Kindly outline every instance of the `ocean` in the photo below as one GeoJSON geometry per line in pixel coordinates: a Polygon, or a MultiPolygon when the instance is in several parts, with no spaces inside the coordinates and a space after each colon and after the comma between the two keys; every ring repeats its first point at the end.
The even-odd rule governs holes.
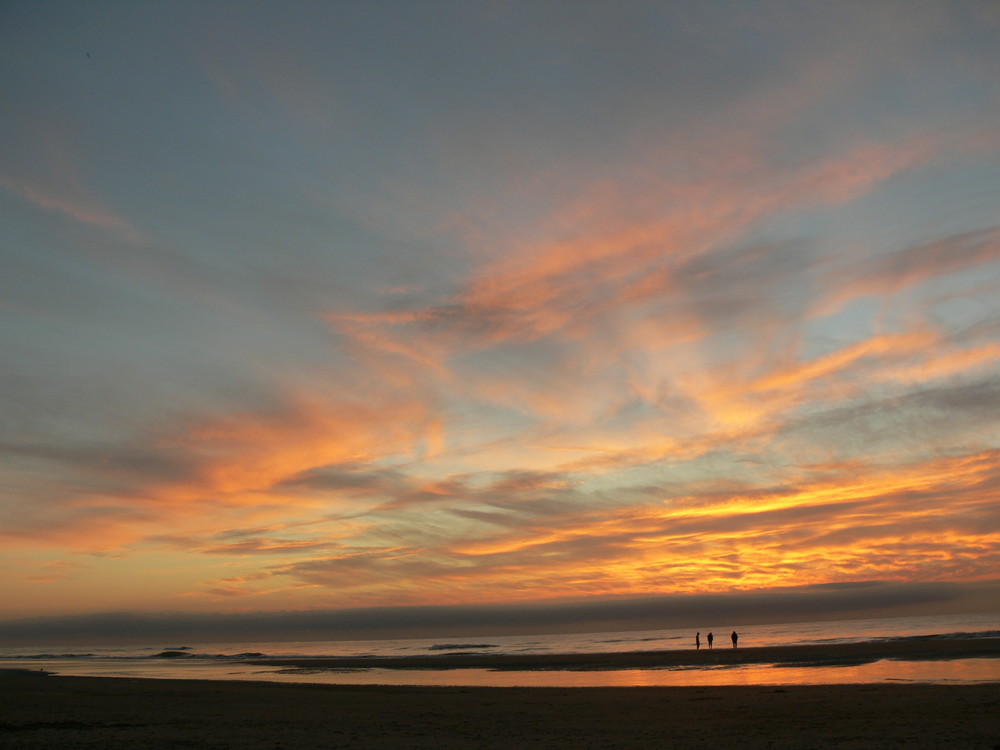
{"type": "MultiPolygon", "coordinates": [[[[620,653],[694,648],[695,631],[670,629],[576,634],[497,636],[472,635],[462,638],[331,641],[174,643],[133,645],[0,647],[0,668],[39,669],[64,675],[146,678],[179,678],[361,684],[487,686],[582,686],[864,683],[890,681],[931,682],[1000,682],[1000,659],[989,658],[924,661],[883,660],[856,666],[799,667],[760,665],[578,671],[497,671],[485,669],[393,669],[291,670],[247,664],[246,659],[424,656],[465,653],[514,654],[620,653]]],[[[702,649],[708,632],[716,633],[716,648],[731,648],[729,633],[736,629],[741,647],[834,644],[917,638],[1000,638],[1000,613],[738,626],[730,624],[701,628],[702,649]]]]}

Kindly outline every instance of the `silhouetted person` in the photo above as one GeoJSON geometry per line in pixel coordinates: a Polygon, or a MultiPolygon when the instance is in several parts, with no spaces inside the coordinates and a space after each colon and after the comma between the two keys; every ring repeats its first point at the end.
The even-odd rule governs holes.
{"type": "Polygon", "coordinates": [[[696,650],[699,650],[701,645],[700,638],[700,633],[699,631],[696,635],[695,641],[696,645],[696,650]]]}
{"type": "Polygon", "coordinates": [[[713,649],[713,645],[714,637],[712,632],[709,632],[707,636],[707,641],[709,649],[713,649]]]}
{"type": "Polygon", "coordinates": [[[731,635],[732,645],[733,643],[733,648],[737,648],[738,639],[738,635],[734,630],[731,635]]]}

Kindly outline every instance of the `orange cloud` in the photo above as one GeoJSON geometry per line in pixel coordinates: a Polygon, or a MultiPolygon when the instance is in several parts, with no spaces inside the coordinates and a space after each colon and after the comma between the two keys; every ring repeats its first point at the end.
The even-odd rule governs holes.
{"type": "Polygon", "coordinates": [[[989,228],[950,236],[924,244],[908,247],[873,258],[863,258],[853,263],[851,268],[840,271],[826,295],[818,299],[816,310],[817,315],[827,315],[839,309],[852,299],[870,296],[881,297],[893,294],[926,281],[977,268],[1000,260],[1000,228],[989,228]]]}
{"type": "Polygon", "coordinates": [[[906,356],[921,352],[941,342],[939,336],[932,331],[924,330],[907,333],[876,336],[846,347],[809,362],[795,364],[770,373],[753,384],[756,390],[775,390],[799,387],[813,380],[828,377],[856,364],[863,359],[906,356]]]}
{"type": "MultiPolygon", "coordinates": [[[[695,258],[766,217],[794,207],[854,200],[893,176],[924,163],[940,149],[930,138],[923,137],[899,144],[860,143],[836,156],[779,171],[759,153],[751,152],[729,172],[721,160],[706,178],[645,186],[638,201],[628,175],[615,182],[607,180],[570,198],[566,206],[557,207],[545,227],[546,233],[528,244],[511,237],[509,253],[473,276],[460,291],[441,304],[412,310],[361,316],[331,315],[330,322],[360,348],[369,347],[407,357],[428,368],[439,370],[446,359],[458,353],[492,348],[501,344],[533,341],[555,334],[577,340],[592,332],[596,321],[670,294],[685,298],[692,282],[699,282],[689,271],[695,258]]],[[[672,173],[670,162],[660,165],[662,174],[672,173]]],[[[682,325],[691,326],[698,318],[694,317],[682,325]]],[[[676,313],[691,315],[682,307],[676,313]]]]}
{"type": "MultiPolygon", "coordinates": [[[[723,493],[707,504],[701,497],[671,499],[660,511],[649,507],[577,512],[558,518],[546,518],[507,535],[491,536],[450,547],[437,564],[430,563],[439,553],[412,554],[365,552],[363,565],[352,557],[351,590],[378,583],[391,570],[409,580],[412,597],[422,591],[430,599],[448,591],[488,588],[496,597],[569,595],[582,589],[595,593],[686,592],[857,580],[874,577],[902,580],[945,580],[959,571],[969,578],[987,578],[1000,556],[1000,531],[979,531],[979,518],[996,517],[997,481],[994,452],[966,457],[914,464],[892,470],[867,467],[859,481],[857,466],[825,467],[842,473],[800,487],[741,497],[737,492],[723,493]]],[[[328,586],[343,568],[332,561],[318,560],[284,568],[283,573],[328,586]]]]}
{"type": "Polygon", "coordinates": [[[10,191],[40,209],[67,217],[75,221],[113,234],[130,241],[137,241],[141,237],[127,220],[113,211],[88,183],[81,171],[81,157],[66,126],[48,119],[34,121],[28,124],[33,137],[31,143],[33,176],[28,177],[12,172],[0,174],[0,188],[10,191]]]}
{"type": "Polygon", "coordinates": [[[134,239],[140,236],[125,220],[103,207],[94,199],[78,196],[70,196],[63,191],[44,188],[9,176],[0,175],[0,187],[19,195],[29,202],[45,210],[63,214],[79,222],[134,239]]]}
{"type": "Polygon", "coordinates": [[[892,380],[910,383],[921,383],[978,370],[992,368],[1000,359],[1000,344],[989,343],[983,345],[945,353],[926,356],[914,363],[891,365],[873,375],[877,380],[892,380]]]}
{"type": "Polygon", "coordinates": [[[68,485],[46,505],[26,509],[19,519],[0,530],[0,537],[9,543],[49,545],[71,549],[109,551],[161,533],[164,525],[198,535],[238,517],[237,525],[281,519],[287,524],[296,511],[310,517],[325,509],[363,508],[374,503],[355,494],[324,492],[321,496],[282,484],[313,468],[337,464],[364,464],[384,456],[425,455],[440,448],[443,433],[437,418],[424,403],[411,399],[365,402],[305,395],[290,400],[285,408],[268,413],[233,414],[196,419],[164,429],[154,438],[96,456],[93,449],[46,453],[39,448],[38,455],[87,479],[94,489],[85,492],[68,485]]]}

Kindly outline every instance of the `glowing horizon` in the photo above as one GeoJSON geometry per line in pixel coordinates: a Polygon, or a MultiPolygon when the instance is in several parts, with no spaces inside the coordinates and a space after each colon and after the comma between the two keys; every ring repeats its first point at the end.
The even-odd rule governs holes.
{"type": "Polygon", "coordinates": [[[8,135],[0,167],[3,255],[0,383],[0,619],[110,611],[241,612],[733,593],[865,582],[979,584],[1000,579],[1000,16],[994,4],[973,1],[944,4],[650,3],[406,3],[226,7],[12,4],[0,11],[0,58],[11,97],[0,118],[8,135]]]}

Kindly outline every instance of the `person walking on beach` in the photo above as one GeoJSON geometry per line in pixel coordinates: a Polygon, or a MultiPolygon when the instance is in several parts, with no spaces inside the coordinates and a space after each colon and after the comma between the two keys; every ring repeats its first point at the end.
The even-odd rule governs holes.
{"type": "Polygon", "coordinates": [[[734,649],[737,648],[738,636],[738,634],[734,630],[731,635],[732,644],[734,649]]]}
{"type": "Polygon", "coordinates": [[[699,631],[696,635],[695,641],[696,645],[696,650],[700,650],[700,644],[701,646],[700,637],[700,633],[699,631]]]}
{"type": "Polygon", "coordinates": [[[709,632],[707,636],[707,641],[709,649],[713,649],[713,645],[714,637],[712,632],[709,632]]]}

